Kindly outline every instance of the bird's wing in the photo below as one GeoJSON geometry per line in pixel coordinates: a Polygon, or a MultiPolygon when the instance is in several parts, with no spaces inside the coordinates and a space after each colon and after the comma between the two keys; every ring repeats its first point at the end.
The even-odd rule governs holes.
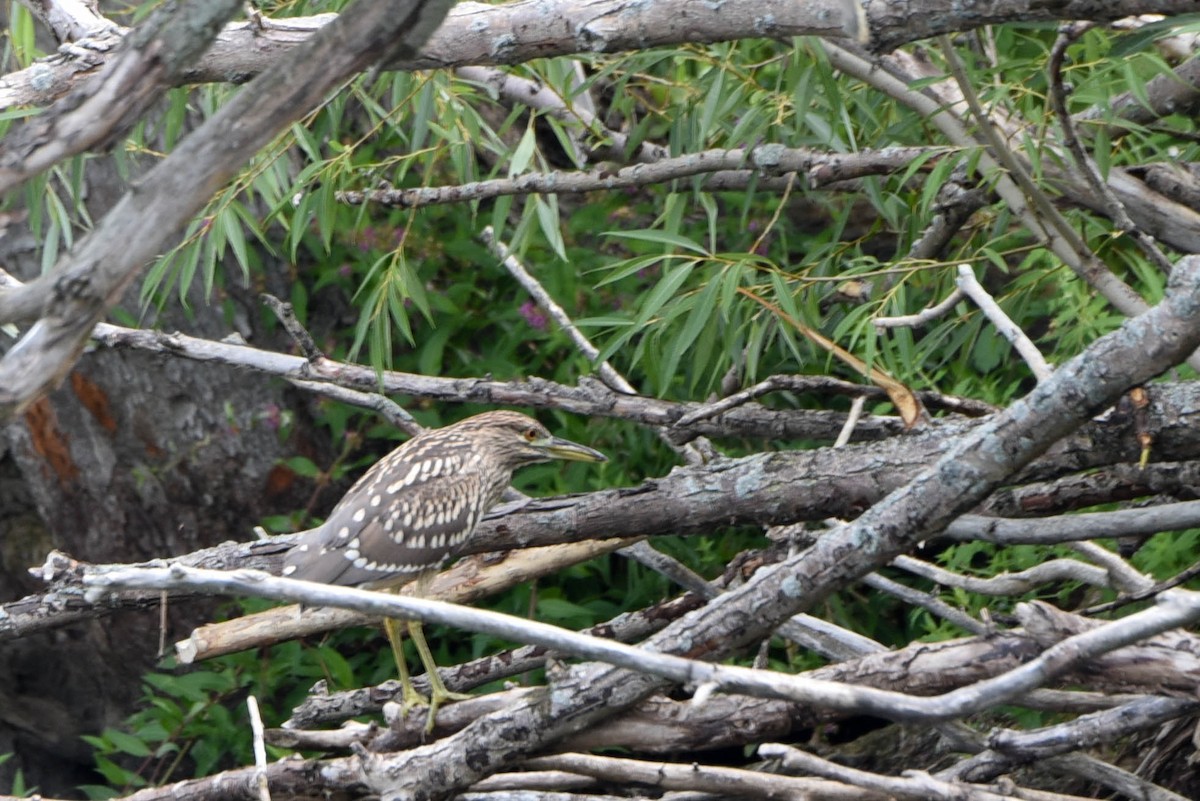
{"type": "Polygon", "coordinates": [[[339,503],[323,525],[306,533],[286,555],[283,576],[346,586],[403,584],[424,572],[437,569],[459,550],[491,503],[480,471],[470,469],[451,475],[426,476],[407,484],[400,475],[395,481],[370,483],[368,473],[343,501],[339,503]]]}

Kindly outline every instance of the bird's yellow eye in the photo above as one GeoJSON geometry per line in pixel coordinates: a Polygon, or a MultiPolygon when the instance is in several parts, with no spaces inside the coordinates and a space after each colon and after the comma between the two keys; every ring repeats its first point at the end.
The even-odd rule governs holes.
{"type": "Polygon", "coordinates": [[[527,428],[524,433],[524,437],[527,441],[532,442],[538,439],[538,433],[536,429],[532,428],[527,428]]]}

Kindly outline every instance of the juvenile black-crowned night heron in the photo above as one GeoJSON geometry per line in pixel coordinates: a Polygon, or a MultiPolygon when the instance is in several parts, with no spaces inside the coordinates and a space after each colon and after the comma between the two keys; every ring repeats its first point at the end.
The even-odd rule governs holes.
{"type": "MultiPolygon", "coordinates": [[[[477,415],[443,428],[427,431],[405,442],[370,468],[349,490],[322,525],[305,533],[285,556],[283,576],[338,585],[392,590],[417,579],[419,595],[426,580],[461,549],[487,511],[500,499],[517,467],[556,459],[602,462],[607,458],[598,451],[551,435],[545,427],[526,415],[509,411],[496,411],[477,415]]],[[[453,696],[442,683],[418,622],[408,620],[408,629],[430,679],[428,727],[432,727],[438,704],[453,696]]],[[[404,710],[427,701],[411,687],[402,649],[398,621],[384,621],[401,677],[404,710]]]]}

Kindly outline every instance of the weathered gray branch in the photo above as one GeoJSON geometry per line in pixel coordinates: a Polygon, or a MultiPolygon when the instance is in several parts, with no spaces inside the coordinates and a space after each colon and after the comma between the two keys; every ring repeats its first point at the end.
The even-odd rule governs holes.
{"type": "MultiPolygon", "coordinates": [[[[510,178],[499,178],[458,185],[340,192],[337,199],[349,204],[379,203],[387,206],[412,207],[486,199],[501,196],[541,193],[566,194],[646,186],[698,175],[745,171],[755,176],[778,177],[796,173],[806,178],[819,169],[825,183],[868,175],[885,174],[905,169],[912,161],[931,152],[928,148],[895,148],[851,154],[825,153],[806,148],[791,148],[778,145],[764,145],[748,149],[712,150],[628,166],[615,171],[608,167],[585,172],[567,171],[525,174],[510,178]]],[[[936,160],[930,159],[924,163],[930,167],[936,160]]]]}

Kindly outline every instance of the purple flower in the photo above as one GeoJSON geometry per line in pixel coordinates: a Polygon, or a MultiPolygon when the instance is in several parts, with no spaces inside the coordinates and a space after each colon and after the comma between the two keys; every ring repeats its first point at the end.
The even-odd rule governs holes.
{"type": "Polygon", "coordinates": [[[531,301],[526,301],[520,306],[519,311],[526,321],[529,326],[540,331],[545,331],[548,327],[548,319],[544,313],[531,301]]]}
{"type": "Polygon", "coordinates": [[[277,405],[272,403],[264,406],[261,412],[261,420],[268,429],[272,431],[278,431],[282,425],[283,419],[282,409],[277,405]]]}
{"type": "Polygon", "coordinates": [[[370,226],[366,226],[354,236],[355,243],[361,252],[368,252],[376,247],[378,238],[376,230],[370,226]]]}

